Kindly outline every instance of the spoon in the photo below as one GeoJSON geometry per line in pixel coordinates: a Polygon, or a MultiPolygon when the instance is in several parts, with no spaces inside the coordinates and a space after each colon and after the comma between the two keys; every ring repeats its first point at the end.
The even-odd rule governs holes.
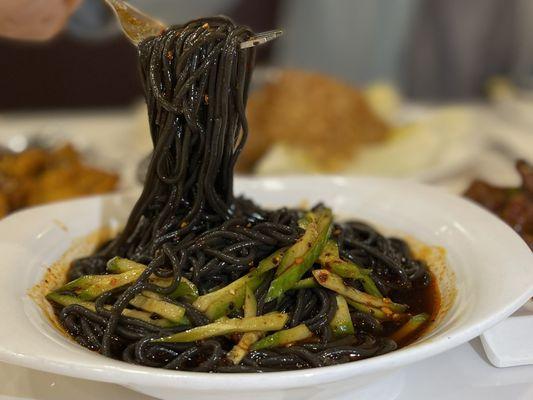
{"type": "MultiPolygon", "coordinates": [[[[112,8],[118,19],[122,29],[126,36],[133,44],[137,45],[146,38],[158,35],[166,29],[166,24],[150,16],[134,7],[123,0],[104,0],[112,8]]],[[[263,44],[275,39],[283,34],[283,30],[273,30],[260,33],[241,43],[239,48],[243,49],[263,44]]]]}

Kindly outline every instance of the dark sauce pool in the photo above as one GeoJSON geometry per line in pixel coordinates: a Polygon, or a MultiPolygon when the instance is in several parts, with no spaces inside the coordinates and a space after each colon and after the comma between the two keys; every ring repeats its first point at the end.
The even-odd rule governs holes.
{"type": "MultiPolygon", "coordinates": [[[[398,343],[399,348],[406,346],[414,342],[425,333],[435,320],[439,312],[441,304],[441,295],[438,286],[437,280],[433,273],[430,273],[431,279],[427,286],[415,288],[407,292],[402,292],[398,291],[391,293],[391,299],[396,302],[409,305],[409,314],[414,315],[422,313],[427,313],[430,317],[428,321],[419,329],[412,334],[407,336],[398,343]]],[[[387,336],[391,334],[399,328],[398,324],[394,323],[385,323],[384,328],[387,336]]]]}

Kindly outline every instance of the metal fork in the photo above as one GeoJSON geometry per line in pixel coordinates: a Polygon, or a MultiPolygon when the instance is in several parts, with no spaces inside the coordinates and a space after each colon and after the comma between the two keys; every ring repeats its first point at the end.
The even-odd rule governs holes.
{"type": "MultiPolygon", "coordinates": [[[[160,34],[166,28],[166,24],[152,17],[132,6],[123,0],[104,0],[112,8],[118,19],[122,29],[126,36],[133,44],[137,45],[146,38],[160,34]]],[[[260,33],[241,43],[240,45],[241,49],[252,47],[266,43],[277,38],[283,34],[283,30],[273,30],[260,33]]]]}

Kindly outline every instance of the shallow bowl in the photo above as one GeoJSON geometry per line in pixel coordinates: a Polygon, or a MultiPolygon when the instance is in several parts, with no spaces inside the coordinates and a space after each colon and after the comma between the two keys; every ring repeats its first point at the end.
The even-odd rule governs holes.
{"type": "Polygon", "coordinates": [[[118,226],[123,223],[137,194],[121,194],[87,198],[34,208],[14,214],[0,221],[0,297],[0,360],[39,370],[97,381],[113,382],[155,397],[166,399],[224,400],[237,398],[311,400],[348,396],[371,382],[384,378],[388,372],[432,356],[464,343],[510,315],[533,295],[533,254],[519,236],[497,218],[470,202],[437,189],[409,182],[385,179],[326,177],[290,177],[281,179],[239,179],[236,184],[237,192],[244,193],[266,207],[274,207],[324,201],[340,216],[361,219],[393,231],[403,232],[431,245],[443,246],[446,250],[448,266],[455,276],[456,297],[454,303],[432,331],[413,344],[392,353],[369,359],[330,367],[261,374],[212,374],[163,370],[137,366],[106,358],[81,347],[58,332],[28,295],[28,290],[42,279],[45,270],[68,250],[74,241],[106,225],[118,226]]]}

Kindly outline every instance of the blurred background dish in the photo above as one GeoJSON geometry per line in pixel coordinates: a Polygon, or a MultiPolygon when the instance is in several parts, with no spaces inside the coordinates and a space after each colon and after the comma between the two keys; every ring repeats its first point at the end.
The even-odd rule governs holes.
{"type": "Polygon", "coordinates": [[[248,105],[248,113],[250,132],[247,145],[237,166],[238,172],[265,175],[321,173],[410,177],[427,180],[434,180],[463,168],[474,162],[479,148],[483,145],[477,132],[475,108],[467,105],[441,106],[407,104],[394,86],[384,83],[373,84],[364,89],[359,89],[349,84],[323,74],[301,70],[266,69],[258,71],[248,105]]]}
{"type": "Polygon", "coordinates": [[[68,143],[72,145],[86,164],[119,175],[116,189],[121,190],[127,190],[137,185],[135,174],[138,163],[150,150],[149,138],[138,138],[138,123],[134,106],[128,108],[106,110],[96,109],[32,111],[16,112],[0,112],[0,147],[7,148],[13,151],[20,152],[35,144],[47,148],[56,148],[68,143]]]}
{"type": "Polygon", "coordinates": [[[94,194],[100,194],[112,191],[117,188],[119,179],[117,174],[87,164],[78,150],[69,143],[58,145],[47,144],[45,139],[37,136],[28,138],[18,137],[13,138],[0,152],[0,217],[25,207],[94,194]]]}
{"type": "MultiPolygon", "coordinates": [[[[237,167],[245,172],[257,170],[257,164],[277,146],[285,146],[288,150],[287,158],[292,158],[291,151],[295,153],[294,162],[284,167],[290,172],[337,171],[345,167],[351,158],[364,147],[372,143],[380,143],[387,139],[390,129],[387,123],[373,111],[361,92],[344,83],[326,75],[300,70],[280,70],[269,75],[274,79],[264,82],[256,82],[257,89],[251,92],[247,109],[248,124],[250,132],[246,146],[237,167]],[[307,156],[301,163],[302,171],[298,171],[298,159],[302,159],[307,156]],[[304,164],[309,164],[307,171],[304,164]]],[[[283,161],[276,160],[280,170],[275,172],[284,172],[283,161]]]]}
{"type": "Polygon", "coordinates": [[[472,182],[464,194],[467,197],[491,211],[497,215],[515,230],[524,240],[533,251],[533,166],[523,160],[519,160],[516,164],[517,172],[521,180],[520,186],[516,187],[499,187],[479,179],[472,182]]]}

